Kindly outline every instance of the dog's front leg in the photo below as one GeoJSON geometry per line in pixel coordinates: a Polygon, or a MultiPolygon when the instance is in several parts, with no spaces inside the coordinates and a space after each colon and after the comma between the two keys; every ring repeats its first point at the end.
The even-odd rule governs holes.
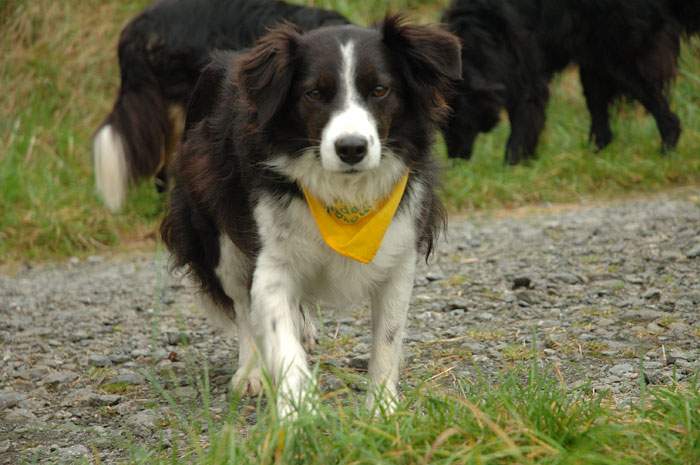
{"type": "Polygon", "coordinates": [[[253,278],[251,291],[252,305],[252,321],[266,368],[278,388],[278,412],[282,418],[294,412],[296,406],[306,399],[306,391],[311,379],[306,360],[306,355],[298,336],[299,332],[295,325],[295,312],[299,312],[301,287],[297,281],[291,265],[282,258],[274,254],[263,251],[259,257],[253,278]]]}
{"type": "Polygon", "coordinates": [[[397,398],[397,387],[401,357],[402,343],[407,313],[414,282],[416,253],[412,250],[395,269],[389,279],[382,285],[375,289],[371,296],[372,326],[372,350],[369,367],[370,389],[368,393],[367,406],[371,411],[379,405],[387,412],[393,411],[397,398]]]}

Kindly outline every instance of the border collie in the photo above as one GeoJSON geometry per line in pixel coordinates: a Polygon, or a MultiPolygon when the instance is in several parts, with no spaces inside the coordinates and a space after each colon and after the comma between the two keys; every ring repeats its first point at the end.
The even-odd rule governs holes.
{"type": "Polygon", "coordinates": [[[507,107],[513,128],[507,151],[507,161],[516,163],[520,155],[531,156],[543,124],[542,110],[546,105],[547,93],[541,91],[541,80],[550,81],[553,75],[573,63],[578,65],[587,106],[591,116],[590,137],[599,151],[607,146],[613,138],[609,120],[609,107],[617,98],[626,97],[639,101],[655,119],[661,136],[663,151],[676,147],[681,132],[680,119],[671,111],[666,92],[676,74],[680,37],[697,33],[700,29],[700,0],[491,0],[455,0],[444,16],[448,26],[465,40],[465,80],[461,100],[466,100],[471,108],[486,108],[485,116],[477,121],[468,109],[458,109],[446,131],[448,143],[453,141],[449,156],[468,158],[477,122],[487,122],[479,130],[490,130],[496,114],[496,107],[507,107]],[[513,106],[526,109],[533,117],[514,118],[513,106]],[[494,89],[505,88],[503,99],[494,98],[494,89]],[[462,141],[451,134],[459,134],[462,129],[468,136],[462,141]],[[475,71],[470,63],[469,55],[478,68],[483,62],[483,69],[475,71]]]}
{"type": "Polygon", "coordinates": [[[318,303],[355,304],[368,299],[371,305],[373,346],[371,352],[369,406],[383,405],[390,408],[396,395],[402,339],[418,255],[429,255],[445,216],[435,191],[436,169],[431,153],[435,130],[447,114],[451,88],[461,74],[459,39],[439,28],[405,24],[400,17],[388,17],[376,30],[349,26],[324,27],[306,33],[287,24],[273,29],[250,51],[240,54],[219,54],[202,75],[188,110],[187,132],[173,171],[175,181],[167,214],[160,231],[178,266],[190,270],[213,314],[239,329],[239,366],[231,385],[255,394],[261,390],[259,360],[278,387],[280,412],[286,414],[310,392],[310,377],[303,342],[312,331],[303,310],[318,303]]]}
{"type": "Polygon", "coordinates": [[[97,189],[109,209],[119,211],[124,203],[129,183],[157,175],[156,184],[161,192],[167,184],[167,170],[180,139],[184,122],[184,110],[201,71],[209,61],[210,52],[216,49],[239,50],[251,46],[269,27],[282,21],[289,21],[305,29],[334,24],[344,24],[348,21],[336,12],[267,0],[160,0],[130,22],[122,31],[118,47],[118,53],[121,76],[121,86],[113,109],[96,132],[93,142],[93,159],[97,189]]]}

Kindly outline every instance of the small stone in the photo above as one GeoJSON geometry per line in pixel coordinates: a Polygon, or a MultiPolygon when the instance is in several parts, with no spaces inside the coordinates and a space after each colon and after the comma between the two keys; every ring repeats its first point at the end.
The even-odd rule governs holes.
{"type": "Polygon", "coordinates": [[[524,288],[528,289],[532,287],[532,282],[530,278],[526,277],[522,276],[524,277],[516,277],[513,281],[512,289],[515,290],[522,288],[524,288]]]}
{"type": "Polygon", "coordinates": [[[146,436],[154,429],[156,421],[158,417],[155,412],[146,410],[144,411],[140,411],[128,417],[126,421],[127,425],[137,434],[141,436],[146,436]]]}
{"type": "Polygon", "coordinates": [[[335,376],[329,374],[324,377],[325,385],[326,389],[331,392],[339,390],[344,388],[345,384],[341,380],[335,376]]]}
{"type": "Polygon", "coordinates": [[[431,272],[426,274],[425,278],[430,282],[440,281],[445,279],[445,276],[442,274],[434,272],[431,272]]]}
{"type": "Polygon", "coordinates": [[[46,377],[50,371],[48,367],[42,366],[36,366],[26,370],[19,371],[16,375],[17,378],[23,379],[29,381],[37,381],[46,377]]]}
{"type": "Polygon", "coordinates": [[[193,387],[189,386],[183,386],[175,389],[174,392],[176,399],[191,399],[196,398],[198,394],[197,390],[193,387]]]}
{"type": "Polygon", "coordinates": [[[517,302],[520,304],[525,303],[529,306],[539,304],[540,300],[539,296],[535,292],[531,291],[523,290],[525,291],[518,291],[516,294],[517,302]]]}
{"type": "Polygon", "coordinates": [[[354,369],[361,371],[366,371],[368,370],[370,355],[368,354],[362,354],[351,358],[349,362],[349,366],[354,369]]]}
{"type": "Polygon", "coordinates": [[[107,367],[112,365],[112,362],[109,357],[100,355],[90,355],[88,361],[90,366],[97,367],[107,367]]]}
{"type": "Polygon", "coordinates": [[[637,285],[641,285],[645,284],[645,280],[642,276],[634,275],[629,275],[625,276],[625,279],[628,283],[637,285]]]}
{"type": "Polygon", "coordinates": [[[698,244],[693,247],[686,253],[686,257],[690,259],[700,258],[700,244],[698,244]]]}
{"type": "Polygon", "coordinates": [[[116,405],[122,401],[122,396],[116,395],[109,395],[95,394],[89,397],[89,405],[96,407],[107,406],[112,406],[116,405]]]}
{"type": "Polygon", "coordinates": [[[122,372],[118,374],[109,380],[106,384],[119,384],[136,385],[140,385],[145,383],[145,378],[141,375],[137,373],[126,371],[128,372],[122,372]]]}
{"type": "Polygon", "coordinates": [[[674,350],[671,350],[669,355],[674,358],[679,359],[688,360],[692,360],[692,357],[686,352],[676,349],[672,349],[674,350]]]}
{"type": "Polygon", "coordinates": [[[27,421],[36,419],[35,414],[30,411],[26,409],[16,408],[11,410],[6,414],[4,418],[7,422],[16,423],[23,423],[27,421]]]}
{"type": "Polygon", "coordinates": [[[625,375],[634,371],[634,369],[635,369],[633,365],[629,363],[622,363],[620,364],[614,365],[609,371],[614,375],[621,376],[625,375]]]}
{"type": "Polygon", "coordinates": [[[79,342],[87,339],[91,339],[93,337],[90,335],[85,331],[81,330],[76,330],[78,331],[72,332],[69,336],[69,340],[72,342],[79,342]]]}
{"type": "Polygon", "coordinates": [[[566,284],[573,285],[581,283],[582,281],[579,277],[571,273],[563,272],[559,273],[555,273],[550,275],[550,279],[557,282],[561,282],[566,284]]]}
{"type": "Polygon", "coordinates": [[[131,356],[134,358],[148,357],[151,353],[149,350],[145,349],[135,349],[131,351],[131,356]]]}
{"type": "Polygon", "coordinates": [[[457,309],[461,309],[467,311],[465,310],[469,308],[469,304],[470,303],[465,300],[460,299],[458,300],[450,301],[442,307],[442,310],[446,312],[457,309]]]}
{"type": "Polygon", "coordinates": [[[68,384],[78,379],[78,374],[74,372],[70,371],[58,371],[60,372],[53,373],[47,376],[44,381],[44,384],[51,387],[55,387],[61,385],[68,384]]]}
{"type": "Polygon", "coordinates": [[[649,372],[644,372],[644,380],[645,384],[650,385],[660,385],[664,384],[664,378],[662,373],[658,371],[653,371],[649,372]]]}
{"type": "Polygon", "coordinates": [[[475,318],[478,320],[485,321],[489,321],[493,320],[494,316],[492,313],[486,312],[482,312],[478,314],[477,314],[475,318]]]}
{"type": "Polygon", "coordinates": [[[80,459],[89,458],[90,456],[90,451],[86,446],[82,445],[73,445],[73,446],[61,448],[56,451],[56,453],[60,458],[61,461],[69,461],[74,462],[80,459]]]}
{"type": "Polygon", "coordinates": [[[664,328],[660,326],[656,323],[652,322],[647,325],[647,331],[652,334],[661,334],[665,332],[665,328],[664,328]]]}
{"type": "Polygon", "coordinates": [[[661,291],[658,289],[653,288],[648,290],[641,296],[645,299],[648,300],[659,300],[661,296],[661,291]]]}
{"type": "Polygon", "coordinates": [[[621,317],[623,321],[650,321],[655,320],[664,316],[662,312],[651,310],[634,310],[623,313],[621,317]]]}
{"type": "Polygon", "coordinates": [[[115,364],[119,364],[127,362],[131,360],[132,359],[130,355],[125,353],[116,353],[118,354],[113,354],[109,356],[110,361],[115,364]]]}
{"type": "Polygon", "coordinates": [[[22,394],[10,391],[4,391],[0,393],[0,411],[16,407],[20,403],[27,398],[22,394]]]}

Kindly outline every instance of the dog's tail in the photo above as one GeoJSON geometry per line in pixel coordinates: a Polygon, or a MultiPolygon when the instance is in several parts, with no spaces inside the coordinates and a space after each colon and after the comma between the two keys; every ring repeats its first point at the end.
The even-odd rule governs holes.
{"type": "Polygon", "coordinates": [[[164,163],[165,145],[171,131],[166,104],[148,58],[146,47],[146,38],[134,28],[133,23],[124,30],[120,38],[118,51],[121,81],[118,97],[111,112],[96,132],[93,141],[93,158],[96,186],[106,205],[112,211],[119,211],[124,204],[129,183],[147,177],[153,176],[164,163]]]}

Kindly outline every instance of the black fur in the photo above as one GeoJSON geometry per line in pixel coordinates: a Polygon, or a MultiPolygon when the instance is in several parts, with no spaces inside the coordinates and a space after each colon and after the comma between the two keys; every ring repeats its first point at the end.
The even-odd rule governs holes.
{"type": "Polygon", "coordinates": [[[180,139],[178,125],[183,121],[175,121],[167,113],[172,106],[185,108],[202,69],[210,61],[210,53],[215,49],[239,50],[249,47],[272,26],[284,20],[293,23],[305,30],[327,25],[348,23],[346,19],[332,11],[289,4],[282,1],[266,0],[162,0],[155,3],[130,22],[121,33],[118,50],[121,78],[121,85],[113,110],[100,127],[110,123],[123,139],[130,179],[134,181],[158,174],[161,186],[166,181],[167,167],[180,139]]]}
{"type": "MultiPolygon", "coordinates": [[[[676,73],[680,36],[698,32],[699,0],[490,0],[455,0],[445,16],[449,26],[465,38],[465,81],[460,100],[469,102],[484,117],[464,116],[468,109],[459,109],[446,130],[447,142],[461,135],[466,139],[462,145],[469,148],[476,132],[488,130],[496,120],[496,107],[508,107],[513,131],[507,151],[508,162],[517,162],[521,155],[530,155],[541,129],[540,119],[542,110],[546,105],[547,93],[537,90],[531,93],[533,105],[527,112],[534,120],[513,118],[507,98],[496,99],[498,92],[479,92],[480,87],[505,90],[505,94],[516,95],[523,91],[522,82],[538,82],[529,88],[540,89],[541,79],[547,81],[571,63],[580,66],[581,80],[591,118],[590,138],[600,150],[612,141],[608,110],[612,102],[622,96],[637,100],[655,117],[661,136],[663,149],[671,149],[677,144],[681,131],[679,119],[671,110],[667,98],[667,91],[676,73]],[[474,41],[480,24],[492,24],[484,28],[481,42],[474,41]],[[511,69],[511,80],[504,78],[503,69],[511,69]],[[512,57],[524,56],[536,57],[518,62],[512,57]],[[496,63],[503,67],[483,65],[480,72],[479,63],[496,63]],[[509,35],[517,38],[515,43],[501,38],[509,35]],[[473,129],[479,122],[484,124],[478,129],[473,129]],[[534,65],[536,72],[528,77],[534,65]]],[[[467,150],[450,150],[450,156],[468,156],[467,150]]]]}
{"type": "Polygon", "coordinates": [[[463,81],[459,84],[457,97],[452,101],[453,113],[443,129],[450,157],[470,158],[477,133],[491,131],[499,121],[501,108],[507,109],[512,129],[507,145],[505,159],[512,164],[534,155],[538,137],[544,125],[546,103],[548,95],[547,82],[541,72],[539,51],[533,37],[524,27],[518,14],[506,2],[487,0],[456,0],[442,18],[450,31],[462,38],[463,81]]]}

